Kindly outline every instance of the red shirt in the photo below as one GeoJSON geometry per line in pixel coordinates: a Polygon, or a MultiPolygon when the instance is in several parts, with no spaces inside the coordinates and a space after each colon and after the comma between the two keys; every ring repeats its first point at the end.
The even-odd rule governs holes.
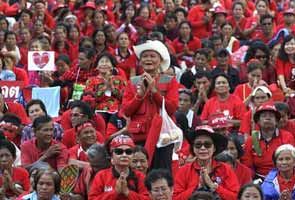
{"type": "Polygon", "coordinates": [[[223,101],[218,100],[217,96],[212,97],[206,102],[203,110],[201,116],[201,120],[207,120],[211,114],[213,114],[217,112],[223,112],[225,116],[229,118],[230,119],[242,119],[243,116],[246,111],[245,105],[243,103],[237,96],[230,94],[227,100],[223,101]]]}
{"type": "MultiPolygon", "coordinates": [[[[239,127],[239,132],[243,134],[251,135],[251,124],[254,119],[252,119],[252,116],[253,112],[254,111],[250,110],[246,112],[243,117],[241,121],[240,128],[239,127]]],[[[254,125],[255,130],[259,130],[259,128],[257,124],[254,125]]]]}
{"type": "Polygon", "coordinates": [[[233,95],[234,95],[240,98],[241,101],[243,101],[251,94],[252,90],[252,88],[248,85],[250,84],[246,83],[244,84],[239,84],[235,89],[233,95]]]}
{"type": "MultiPolygon", "coordinates": [[[[224,163],[213,160],[211,168],[214,173],[211,179],[218,184],[216,191],[216,193],[220,196],[222,200],[237,200],[237,194],[239,190],[239,183],[234,171],[229,165],[224,163]]],[[[177,174],[174,180],[175,181],[174,186],[173,200],[187,200],[198,187],[199,183],[199,179],[200,167],[197,162],[193,162],[185,165],[179,169],[177,174]]]]}
{"type": "Polygon", "coordinates": [[[245,185],[246,184],[251,182],[252,180],[252,173],[251,169],[246,166],[243,164],[239,162],[236,162],[236,165],[235,172],[238,178],[238,180],[241,186],[245,185]]]}
{"type": "Polygon", "coordinates": [[[286,61],[286,62],[278,58],[276,62],[276,68],[278,77],[279,75],[283,75],[284,76],[286,81],[293,80],[295,80],[295,64],[293,64],[288,61],[286,61]]]}
{"type": "MultiPolygon", "coordinates": [[[[96,130],[102,133],[103,134],[105,133],[106,127],[105,121],[101,114],[96,113],[94,116],[93,121],[95,122],[96,130]]],[[[71,109],[69,109],[62,114],[61,118],[61,122],[60,122],[62,126],[65,131],[68,129],[69,129],[73,128],[71,124],[70,116],[71,114],[71,109]]]]}
{"type": "MultiPolygon", "coordinates": [[[[113,168],[107,168],[109,169],[102,170],[97,173],[94,179],[88,196],[88,200],[142,200],[148,200],[150,199],[146,188],[144,184],[145,175],[142,173],[138,171],[134,171],[135,176],[136,176],[138,181],[137,188],[138,192],[134,192],[133,190],[129,189],[129,193],[128,198],[121,194],[118,194],[115,189],[116,187],[117,178],[113,176],[113,171],[112,173],[113,168]]],[[[134,186],[134,180],[133,182],[131,178],[130,180],[129,178],[128,183],[134,186]]]]}
{"type": "Polygon", "coordinates": [[[87,154],[82,148],[80,144],[77,144],[75,145],[69,149],[69,159],[79,160],[82,161],[89,162],[87,154]]]}
{"type": "Polygon", "coordinates": [[[288,132],[283,130],[279,130],[277,134],[271,140],[271,141],[267,143],[260,137],[259,141],[260,147],[262,151],[262,156],[257,155],[253,148],[252,141],[252,136],[248,137],[245,144],[244,150],[245,152],[241,160],[242,163],[254,170],[259,174],[264,176],[267,175],[270,170],[274,168],[273,162],[272,160],[272,156],[275,150],[280,146],[284,144],[289,144],[294,145],[294,139],[292,134],[288,132]]]}
{"type": "Polygon", "coordinates": [[[294,140],[295,138],[295,121],[291,120],[288,120],[286,125],[285,126],[285,127],[280,128],[283,130],[285,130],[293,134],[294,140]]]}
{"type": "Polygon", "coordinates": [[[189,11],[187,19],[191,24],[193,29],[192,30],[193,36],[195,36],[202,39],[210,36],[211,28],[211,27],[210,23],[206,24],[204,22],[202,19],[206,14],[207,10],[204,10],[202,6],[203,5],[196,5],[189,11]]]}
{"type": "Polygon", "coordinates": [[[294,190],[295,183],[295,179],[294,172],[291,179],[290,180],[286,180],[282,178],[278,171],[277,179],[279,184],[279,188],[281,192],[285,190],[292,191],[294,190]]]}
{"type": "MultiPolygon", "coordinates": [[[[40,157],[47,151],[45,150],[43,151],[38,148],[36,142],[37,144],[37,142],[36,138],[32,139],[24,142],[21,146],[21,161],[22,165],[28,165],[32,164],[40,159],[40,157]]],[[[52,168],[56,170],[61,168],[67,165],[68,157],[68,151],[66,147],[62,144],[54,140],[52,140],[51,145],[58,144],[59,144],[61,148],[61,152],[58,156],[51,157],[44,161],[47,162],[52,168]]]]}
{"type": "MultiPolygon", "coordinates": [[[[68,129],[65,131],[61,142],[68,148],[71,148],[77,144],[77,134],[75,130],[75,128],[70,128],[72,129],[68,129]]],[[[97,142],[100,143],[104,143],[104,137],[101,133],[97,131],[96,136],[97,134],[97,142]]]]}
{"type": "MultiPolygon", "coordinates": [[[[234,30],[236,29],[239,24],[240,30],[245,30],[246,26],[247,20],[246,18],[243,18],[239,21],[241,22],[237,22],[233,16],[228,16],[230,17],[227,17],[226,21],[232,24],[234,30]]],[[[239,34],[242,34],[237,32],[234,34],[237,34],[237,36],[242,36],[239,34]]]]}
{"type": "Polygon", "coordinates": [[[27,72],[23,69],[17,67],[13,67],[12,70],[15,73],[16,77],[16,81],[23,81],[25,86],[25,87],[29,85],[29,78],[27,72]]]}
{"type": "Polygon", "coordinates": [[[119,50],[120,49],[115,49],[115,56],[118,63],[116,67],[122,69],[124,72],[128,80],[130,79],[130,70],[133,69],[135,70],[137,62],[137,59],[135,54],[130,50],[129,51],[129,55],[126,57],[121,56],[119,50]]]}
{"type": "Polygon", "coordinates": [[[82,172],[77,181],[74,191],[74,193],[82,195],[83,197],[87,197],[87,196],[89,192],[94,178],[96,174],[94,174],[94,172],[91,167],[92,166],[85,166],[82,171],[82,172]]]}
{"type": "Polygon", "coordinates": [[[30,123],[30,119],[27,116],[24,108],[21,104],[14,102],[6,102],[7,108],[8,108],[6,112],[4,113],[12,113],[18,116],[21,120],[22,124],[26,125],[30,123]]]}
{"type": "MultiPolygon", "coordinates": [[[[12,179],[13,183],[20,185],[24,191],[24,193],[29,192],[30,188],[30,183],[29,174],[27,170],[23,168],[17,167],[13,167],[12,170],[12,179]]],[[[16,195],[17,194],[12,194],[14,193],[10,190],[8,189],[6,190],[6,194],[8,197],[12,197],[16,195]]],[[[2,178],[2,174],[0,177],[0,187],[2,187],[3,182],[2,178]]]]}

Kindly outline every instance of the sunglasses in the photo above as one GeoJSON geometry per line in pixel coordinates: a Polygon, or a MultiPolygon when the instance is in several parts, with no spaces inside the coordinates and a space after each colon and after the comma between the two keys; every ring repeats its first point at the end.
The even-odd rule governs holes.
{"type": "Polygon", "coordinates": [[[211,148],[213,144],[212,142],[206,141],[204,143],[200,142],[194,143],[193,147],[194,145],[194,148],[199,149],[203,146],[208,149],[209,148],[211,148]]]}
{"type": "Polygon", "coordinates": [[[126,155],[132,155],[133,154],[133,150],[131,149],[125,149],[115,148],[117,149],[113,149],[113,152],[117,155],[121,155],[125,152],[126,155]]]}

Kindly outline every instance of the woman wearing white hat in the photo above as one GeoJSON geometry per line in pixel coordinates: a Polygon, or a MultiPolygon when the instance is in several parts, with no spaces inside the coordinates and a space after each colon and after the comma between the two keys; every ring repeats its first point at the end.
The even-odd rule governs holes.
{"type": "MultiPolygon", "coordinates": [[[[169,115],[172,116],[176,110],[178,105],[178,84],[175,78],[161,73],[165,71],[170,67],[170,55],[165,45],[161,41],[154,41],[150,41],[134,47],[135,54],[139,59],[139,63],[144,72],[139,76],[132,77],[126,87],[122,103],[122,107],[123,111],[127,117],[130,117],[131,121],[128,127],[128,132],[132,135],[135,142],[143,145],[146,141],[149,132],[153,133],[156,131],[149,130],[157,128],[155,124],[152,124],[153,119],[159,111],[162,105],[163,98],[165,98],[165,106],[169,115]]],[[[156,139],[153,141],[148,140],[147,143],[151,142],[156,144],[156,139]]],[[[153,150],[149,151],[148,152],[152,154],[153,150]]],[[[164,162],[163,159],[160,160],[164,162]]],[[[152,155],[150,155],[151,159],[152,155]]]]}

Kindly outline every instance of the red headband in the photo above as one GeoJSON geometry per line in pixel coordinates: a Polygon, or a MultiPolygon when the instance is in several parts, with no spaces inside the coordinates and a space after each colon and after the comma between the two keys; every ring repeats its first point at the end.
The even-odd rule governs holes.
{"type": "Polygon", "coordinates": [[[79,134],[82,129],[89,127],[93,127],[94,128],[93,124],[89,122],[85,122],[87,123],[84,123],[78,126],[77,129],[77,133],[79,134]]]}
{"type": "Polygon", "coordinates": [[[127,145],[131,147],[132,148],[136,147],[135,146],[135,145],[133,141],[129,136],[125,135],[119,135],[115,137],[114,137],[111,142],[110,145],[111,148],[115,148],[122,145],[127,145]]]}
{"type": "Polygon", "coordinates": [[[18,129],[18,127],[17,126],[12,124],[13,123],[3,121],[0,123],[0,127],[3,128],[15,131],[19,130],[18,129]]]}

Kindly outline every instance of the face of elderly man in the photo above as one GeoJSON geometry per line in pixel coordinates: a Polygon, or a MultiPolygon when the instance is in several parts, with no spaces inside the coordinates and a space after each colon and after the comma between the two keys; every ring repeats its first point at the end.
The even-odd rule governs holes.
{"type": "Polygon", "coordinates": [[[140,64],[143,68],[145,72],[153,72],[159,69],[160,68],[161,60],[161,56],[155,51],[151,50],[147,50],[142,53],[140,57],[140,64]]]}
{"type": "Polygon", "coordinates": [[[277,124],[277,120],[274,112],[270,111],[263,111],[259,116],[259,118],[258,123],[262,130],[263,129],[275,129],[277,124]]]}

